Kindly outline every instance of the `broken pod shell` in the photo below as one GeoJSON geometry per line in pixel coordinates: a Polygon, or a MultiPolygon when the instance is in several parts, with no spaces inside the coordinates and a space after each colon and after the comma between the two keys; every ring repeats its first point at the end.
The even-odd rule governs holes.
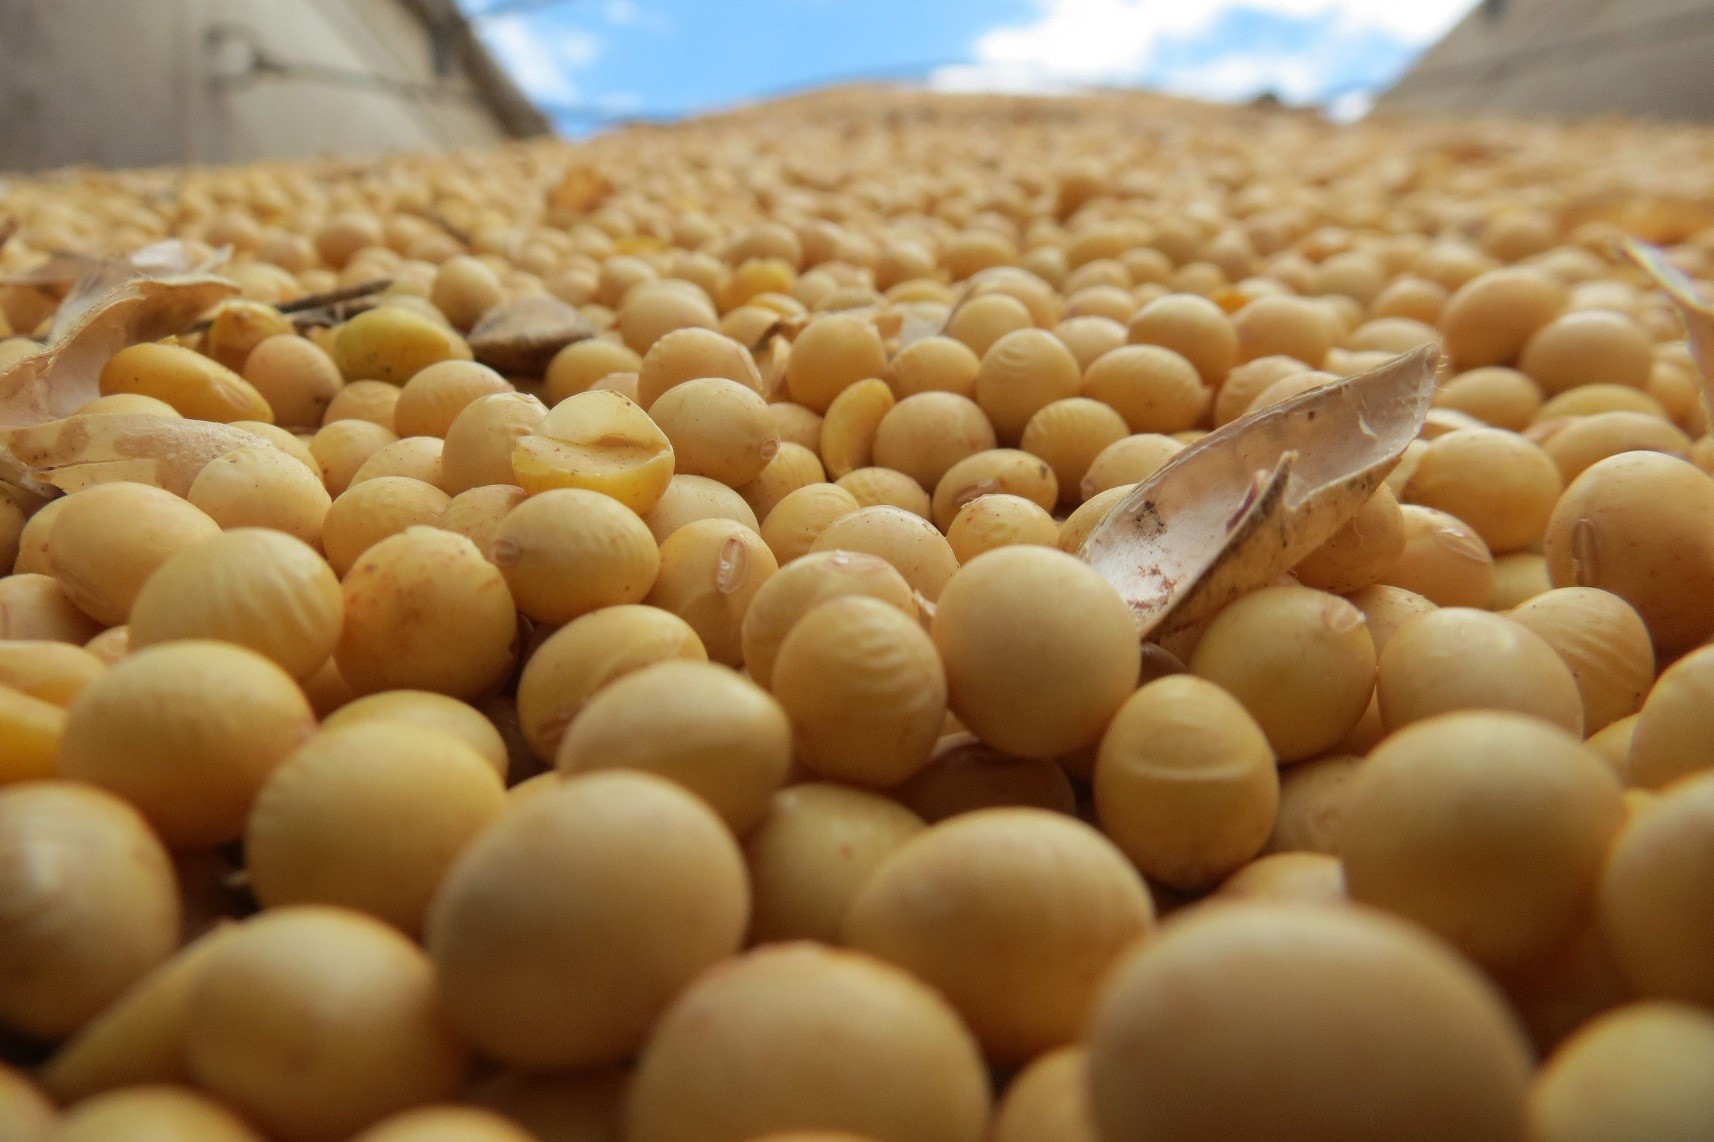
{"type": "Polygon", "coordinates": [[[1180,452],[1118,504],[1089,534],[1079,554],[1119,591],[1134,612],[1141,638],[1164,635],[1207,617],[1232,600],[1279,577],[1326,540],[1359,510],[1422,429],[1431,404],[1439,351],[1427,345],[1361,374],[1332,381],[1232,422],[1180,452]]]}

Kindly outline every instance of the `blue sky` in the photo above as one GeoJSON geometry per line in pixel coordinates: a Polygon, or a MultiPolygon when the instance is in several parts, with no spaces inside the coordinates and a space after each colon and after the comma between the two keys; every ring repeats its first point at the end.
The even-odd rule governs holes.
{"type": "Polygon", "coordinates": [[[1098,84],[1136,84],[1215,99],[1242,99],[1270,90],[1295,103],[1330,102],[1347,115],[1362,111],[1368,94],[1383,87],[1469,8],[1474,0],[559,0],[460,0],[472,14],[498,8],[504,13],[478,20],[478,30],[533,97],[558,115],[568,133],[581,133],[604,120],[627,116],[674,117],[831,82],[865,79],[913,80],[944,90],[1057,92],[1098,84]]]}

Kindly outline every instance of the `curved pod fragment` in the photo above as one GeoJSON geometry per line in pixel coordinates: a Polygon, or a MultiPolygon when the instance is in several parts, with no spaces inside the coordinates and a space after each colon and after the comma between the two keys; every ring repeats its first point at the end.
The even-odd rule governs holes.
{"type": "Polygon", "coordinates": [[[1427,345],[1368,372],[1329,383],[1242,418],[1192,444],[1139,484],[1090,534],[1079,554],[1120,591],[1136,617],[1140,634],[1169,633],[1207,617],[1237,597],[1278,577],[1328,538],[1361,509],[1423,425],[1431,402],[1438,351],[1427,345]]]}

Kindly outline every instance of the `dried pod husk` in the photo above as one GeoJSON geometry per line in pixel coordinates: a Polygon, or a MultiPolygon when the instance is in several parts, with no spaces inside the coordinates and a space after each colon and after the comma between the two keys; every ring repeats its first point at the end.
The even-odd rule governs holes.
{"type": "Polygon", "coordinates": [[[571,306],[550,294],[526,296],[495,306],[470,330],[467,340],[477,361],[510,376],[542,377],[552,359],[566,345],[593,337],[596,331],[588,319],[571,306]]]}
{"type": "Polygon", "coordinates": [[[1627,239],[1620,245],[1623,252],[1653,279],[1656,284],[1677,306],[1687,331],[1690,347],[1702,377],[1705,403],[1714,410],[1714,303],[1700,296],[1695,286],[1683,272],[1666,260],[1664,253],[1655,247],[1633,239],[1627,239]]]}
{"type": "Polygon", "coordinates": [[[1320,545],[1360,509],[1423,426],[1431,402],[1438,351],[1425,346],[1366,373],[1328,383],[1244,417],[1198,440],[1141,483],[1090,533],[1079,554],[1118,589],[1136,615],[1140,636],[1168,634],[1209,616],[1230,601],[1277,578],[1320,545]]]}
{"type": "MultiPolygon", "coordinates": [[[[63,299],[76,284],[101,265],[101,259],[90,255],[69,251],[55,251],[45,261],[23,272],[0,275],[0,286],[24,286],[42,290],[57,299],[63,299]]],[[[14,233],[18,227],[14,220],[8,223],[14,233]]],[[[4,246],[4,241],[0,241],[0,247],[4,246]]]]}
{"type": "Polygon", "coordinates": [[[270,444],[264,437],[230,425],[187,419],[173,419],[140,414],[95,414],[0,430],[0,474],[27,488],[39,484],[69,492],[116,480],[149,484],[186,497],[196,477],[208,463],[237,449],[270,444]]]}
{"type": "Polygon", "coordinates": [[[927,337],[941,335],[951,314],[952,306],[936,302],[901,303],[893,308],[899,317],[893,353],[927,337]]]}
{"type": "Polygon", "coordinates": [[[176,240],[145,247],[124,258],[98,264],[66,297],[56,313],[45,349],[18,361],[0,376],[0,427],[28,426],[65,417],[99,396],[99,370],[111,356],[130,345],[157,340],[187,329],[203,312],[240,291],[234,284],[209,272],[219,262],[192,264],[185,248],[176,240]]]}

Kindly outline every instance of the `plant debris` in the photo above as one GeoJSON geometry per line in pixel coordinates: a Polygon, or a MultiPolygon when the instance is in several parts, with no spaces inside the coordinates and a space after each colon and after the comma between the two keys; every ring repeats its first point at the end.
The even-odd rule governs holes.
{"type": "Polygon", "coordinates": [[[44,487],[71,493],[100,483],[120,480],[147,483],[185,497],[194,479],[209,462],[235,450],[269,442],[246,430],[220,423],[137,414],[88,414],[0,431],[1,459],[11,471],[4,473],[25,488],[44,487]]]}
{"type": "Polygon", "coordinates": [[[1279,577],[1337,531],[1374,492],[1424,425],[1432,397],[1438,350],[1424,346],[1363,374],[1330,382],[1236,420],[1184,449],[1118,504],[1090,534],[1079,554],[1118,589],[1133,610],[1142,637],[1171,633],[1208,616],[1232,600],[1279,577]]]}
{"type": "Polygon", "coordinates": [[[60,305],[43,350],[20,360],[0,375],[0,428],[27,426],[66,417],[99,395],[99,373],[108,358],[129,345],[158,340],[184,331],[212,306],[239,293],[238,286],[212,272],[225,259],[223,255],[192,264],[182,243],[172,240],[142,248],[128,257],[105,261],[82,279],[60,305]]]}
{"type": "Polygon", "coordinates": [[[541,377],[553,357],[566,345],[595,336],[596,330],[589,320],[568,304],[550,295],[531,295],[495,306],[469,333],[467,340],[477,360],[509,376],[541,377]]]}
{"type": "Polygon", "coordinates": [[[1687,331],[1690,348],[1702,376],[1705,404],[1714,412],[1714,303],[1702,297],[1689,277],[1669,261],[1660,249],[1633,239],[1627,239],[1620,245],[1626,255],[1650,276],[1658,287],[1676,304],[1687,331]]]}

